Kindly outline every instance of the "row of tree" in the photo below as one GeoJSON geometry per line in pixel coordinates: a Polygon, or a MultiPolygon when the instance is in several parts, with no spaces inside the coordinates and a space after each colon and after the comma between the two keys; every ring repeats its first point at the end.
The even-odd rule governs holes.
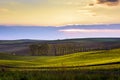
{"type": "Polygon", "coordinates": [[[100,44],[102,43],[98,44],[95,44],[91,43],[87,44],[75,43],[61,43],[53,44],[47,43],[44,43],[40,44],[36,44],[30,45],[30,49],[31,55],[36,56],[46,55],[44,56],[49,55],[54,55],[52,56],[63,55],[73,53],[79,52],[83,52],[97,50],[108,50],[112,48],[116,47],[117,44],[111,46],[111,43],[110,45],[108,44],[100,44]]]}
{"type": "Polygon", "coordinates": [[[48,44],[33,44],[28,47],[30,47],[30,51],[31,55],[36,56],[47,55],[48,53],[49,48],[48,44]]]}

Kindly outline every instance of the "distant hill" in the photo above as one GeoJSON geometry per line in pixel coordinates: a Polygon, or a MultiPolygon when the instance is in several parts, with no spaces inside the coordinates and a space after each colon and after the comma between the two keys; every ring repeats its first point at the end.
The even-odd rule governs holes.
{"type": "Polygon", "coordinates": [[[81,39],[71,39],[57,40],[34,40],[28,39],[14,40],[0,40],[0,52],[7,53],[13,53],[11,54],[15,53],[19,55],[29,55],[30,49],[29,51],[29,46],[33,44],[47,43],[52,44],[68,43],[77,43],[85,45],[87,44],[88,46],[92,46],[89,44],[97,44],[95,45],[99,44],[103,44],[108,45],[109,43],[109,45],[113,44],[111,45],[115,44],[116,45],[117,43],[117,47],[120,48],[120,38],[81,38],[83,39],[79,38],[81,39]]]}
{"type": "Polygon", "coordinates": [[[41,43],[46,41],[38,40],[31,40],[25,39],[23,40],[0,40],[0,52],[9,53],[15,53],[21,55],[27,55],[29,52],[29,45],[37,43],[41,43]]]}

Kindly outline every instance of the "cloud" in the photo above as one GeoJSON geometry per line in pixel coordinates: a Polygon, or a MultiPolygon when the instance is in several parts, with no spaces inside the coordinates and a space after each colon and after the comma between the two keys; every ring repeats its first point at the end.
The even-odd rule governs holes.
{"type": "Polygon", "coordinates": [[[94,3],[90,3],[89,6],[94,6],[94,3]]]}
{"type": "Polygon", "coordinates": [[[117,6],[118,5],[120,0],[97,0],[97,4],[104,4],[110,6],[117,6]]]}
{"type": "Polygon", "coordinates": [[[60,32],[71,33],[120,33],[120,30],[118,29],[62,29],[64,30],[59,30],[60,32]]]}

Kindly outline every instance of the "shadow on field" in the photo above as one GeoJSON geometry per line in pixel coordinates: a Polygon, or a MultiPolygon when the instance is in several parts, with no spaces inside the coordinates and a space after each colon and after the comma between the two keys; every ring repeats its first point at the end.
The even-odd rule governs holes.
{"type": "Polygon", "coordinates": [[[120,71],[120,69],[112,69],[110,70],[58,70],[42,71],[1,71],[0,74],[0,80],[120,80],[120,75],[119,77],[120,71]]]}

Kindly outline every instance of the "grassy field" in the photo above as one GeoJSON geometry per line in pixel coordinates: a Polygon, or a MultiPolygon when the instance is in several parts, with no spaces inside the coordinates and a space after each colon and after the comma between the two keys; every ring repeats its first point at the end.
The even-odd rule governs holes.
{"type": "Polygon", "coordinates": [[[120,75],[120,49],[112,49],[114,50],[110,50],[104,51],[106,50],[100,51],[82,52],[72,54],[61,56],[15,56],[7,54],[1,53],[0,54],[0,80],[120,80],[119,73],[120,75]]]}
{"type": "Polygon", "coordinates": [[[83,52],[77,53],[61,56],[17,56],[9,55],[8,53],[8,55],[1,53],[0,56],[0,66],[12,67],[25,68],[25,67],[28,68],[39,68],[37,69],[45,67],[47,68],[54,67],[58,68],[60,67],[64,67],[73,68],[71,67],[77,68],[86,67],[94,69],[99,68],[106,68],[107,70],[107,67],[112,68],[116,68],[120,67],[119,63],[120,61],[120,49],[112,49],[114,50],[103,51],[99,51],[83,52]]]}

